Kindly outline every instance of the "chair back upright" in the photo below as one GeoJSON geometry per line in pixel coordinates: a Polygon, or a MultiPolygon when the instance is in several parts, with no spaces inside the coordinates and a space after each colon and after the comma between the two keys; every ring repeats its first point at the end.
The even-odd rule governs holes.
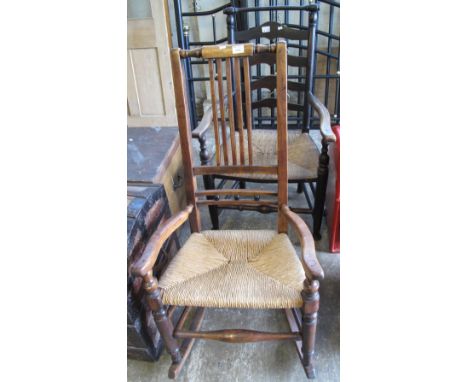
{"type": "Polygon", "coordinates": [[[191,232],[201,232],[199,205],[238,206],[246,205],[255,206],[268,206],[278,208],[278,233],[287,232],[287,221],[280,211],[280,206],[287,203],[288,198],[287,153],[287,49],[285,41],[270,45],[255,45],[251,43],[243,44],[208,46],[191,50],[172,49],[171,56],[180,139],[185,172],[187,201],[194,207],[190,215],[191,232]],[[276,147],[277,165],[256,164],[253,157],[254,145],[252,138],[252,103],[249,96],[251,79],[248,61],[265,52],[274,54],[277,73],[276,77],[277,141],[276,147]],[[196,166],[194,160],[191,135],[189,110],[186,85],[186,78],[181,61],[190,57],[197,57],[208,61],[215,145],[215,158],[212,166],[196,166]],[[244,189],[218,189],[197,191],[196,176],[213,175],[217,174],[238,175],[247,174],[276,174],[278,181],[277,192],[264,190],[244,189]],[[245,103],[242,102],[241,92],[233,92],[233,80],[237,89],[245,88],[245,103]],[[276,197],[275,199],[255,200],[250,197],[259,196],[276,197]],[[238,195],[240,199],[234,200],[225,197],[238,195]]]}

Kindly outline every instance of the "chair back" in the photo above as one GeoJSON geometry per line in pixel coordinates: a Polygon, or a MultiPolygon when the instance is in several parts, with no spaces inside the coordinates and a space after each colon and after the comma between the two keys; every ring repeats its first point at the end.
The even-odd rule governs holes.
{"type": "MultiPolygon", "coordinates": [[[[283,204],[287,204],[288,197],[287,192],[288,183],[287,170],[287,49],[285,41],[272,45],[255,45],[251,43],[230,45],[207,46],[192,50],[172,49],[171,55],[179,130],[186,182],[187,202],[194,206],[190,218],[192,232],[199,232],[201,228],[199,209],[200,205],[237,206],[247,205],[260,206],[265,205],[278,208],[283,204]],[[251,78],[248,61],[265,52],[273,54],[275,58],[274,63],[277,71],[276,78],[277,141],[276,146],[277,165],[256,164],[253,159],[254,143],[252,139],[252,103],[250,97],[250,88],[251,78]],[[208,62],[210,81],[210,92],[212,104],[212,118],[215,142],[215,158],[212,166],[196,166],[193,158],[189,110],[186,85],[186,78],[181,61],[190,57],[198,57],[208,62]],[[277,192],[261,190],[220,189],[197,191],[196,176],[208,176],[218,174],[241,176],[245,174],[275,174],[279,183],[277,192]],[[242,199],[242,197],[260,196],[275,197],[271,200],[242,199]],[[233,92],[233,80],[237,89],[245,88],[245,99],[243,103],[241,91],[233,92]],[[239,200],[226,199],[225,196],[239,195],[239,200]]],[[[278,217],[278,232],[287,232],[287,222],[280,211],[278,217]]]]}
{"type": "MultiPolygon", "coordinates": [[[[313,90],[313,78],[315,59],[316,34],[318,5],[314,4],[300,6],[274,6],[241,8],[235,7],[228,7],[223,11],[227,16],[228,40],[230,44],[249,42],[261,42],[265,39],[275,42],[280,38],[286,39],[288,47],[288,90],[292,92],[288,99],[289,119],[297,122],[290,124],[290,128],[300,128],[304,131],[309,131],[313,112],[307,101],[307,94],[313,90]],[[243,16],[251,12],[255,12],[256,16],[262,11],[269,12],[271,17],[272,12],[285,11],[297,11],[301,13],[306,11],[308,15],[308,27],[290,24],[282,24],[271,20],[260,25],[246,30],[237,30],[235,16],[243,16]],[[305,40],[307,45],[302,44],[305,40]],[[305,51],[306,55],[301,54],[305,51]]],[[[276,107],[275,94],[276,83],[274,74],[276,70],[274,53],[264,52],[249,59],[250,66],[254,66],[255,79],[251,85],[253,102],[252,107],[254,111],[254,128],[276,128],[275,111],[276,107]],[[270,70],[262,70],[262,64],[270,65],[270,70]],[[265,98],[263,89],[268,89],[270,95],[265,98]]]]}

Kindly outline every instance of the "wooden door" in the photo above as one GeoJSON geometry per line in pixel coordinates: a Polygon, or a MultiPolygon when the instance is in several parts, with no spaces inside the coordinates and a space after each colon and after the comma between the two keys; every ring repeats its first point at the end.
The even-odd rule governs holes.
{"type": "Polygon", "coordinates": [[[170,60],[170,42],[168,13],[166,0],[149,0],[135,1],[135,4],[131,4],[132,0],[128,0],[127,39],[127,122],[129,127],[177,126],[177,122],[172,77],[172,72],[170,60]],[[131,12],[131,5],[142,6],[136,3],[147,4],[146,12],[131,12]]]}

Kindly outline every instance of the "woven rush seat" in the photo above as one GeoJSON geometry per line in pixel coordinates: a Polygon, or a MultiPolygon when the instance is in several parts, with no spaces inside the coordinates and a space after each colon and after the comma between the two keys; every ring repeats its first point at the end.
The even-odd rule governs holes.
{"type": "MultiPolygon", "coordinates": [[[[317,172],[320,152],[316,145],[308,133],[293,130],[288,132],[288,179],[296,181],[299,180],[311,180],[317,178],[317,172]]],[[[277,146],[276,144],[277,134],[276,130],[254,129],[252,133],[253,163],[260,166],[267,166],[276,165],[277,161],[277,146]]],[[[267,174],[235,174],[231,175],[237,178],[250,179],[256,179],[276,181],[278,176],[267,174]]],[[[245,160],[249,160],[247,150],[248,145],[247,136],[247,131],[244,131],[245,160]]],[[[239,162],[240,154],[238,132],[236,132],[236,141],[237,159],[239,162]]],[[[231,162],[232,152],[228,149],[228,157],[231,162]]],[[[220,157],[223,158],[222,151],[220,157]]]]}
{"type": "Polygon", "coordinates": [[[305,276],[303,268],[294,248],[287,235],[268,230],[231,230],[219,231],[194,232],[169,265],[160,280],[160,286],[163,291],[163,303],[171,305],[229,308],[286,308],[301,307],[303,303],[301,293],[305,276]]]}

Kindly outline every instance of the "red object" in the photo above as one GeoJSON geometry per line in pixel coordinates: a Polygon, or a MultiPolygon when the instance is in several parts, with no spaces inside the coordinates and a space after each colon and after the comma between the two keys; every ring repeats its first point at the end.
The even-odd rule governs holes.
{"type": "Polygon", "coordinates": [[[327,190],[327,222],[329,233],[329,248],[331,252],[340,252],[340,125],[335,125],[331,127],[337,138],[334,148],[330,151],[330,157],[329,174],[327,190]]]}

